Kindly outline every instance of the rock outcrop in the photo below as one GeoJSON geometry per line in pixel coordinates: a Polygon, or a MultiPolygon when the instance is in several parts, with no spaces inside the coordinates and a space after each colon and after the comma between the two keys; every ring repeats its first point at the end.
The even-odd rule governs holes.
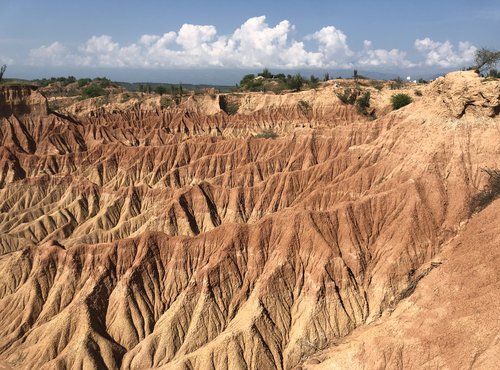
{"type": "Polygon", "coordinates": [[[500,300],[496,287],[494,239],[481,234],[481,226],[493,230],[497,201],[476,215],[470,223],[470,199],[483,189],[489,179],[483,168],[500,168],[498,82],[484,82],[471,73],[451,74],[429,86],[422,100],[373,121],[341,103],[329,89],[280,96],[242,95],[237,115],[229,116],[220,110],[217,98],[206,96],[172,109],[131,109],[70,118],[41,109],[42,96],[32,90],[22,99],[8,89],[0,90],[0,161],[0,362],[15,368],[164,369],[290,369],[296,367],[369,367],[373,360],[380,367],[454,366],[459,362],[449,359],[461,349],[488,353],[472,364],[492,364],[496,356],[494,334],[499,332],[498,320],[481,327],[482,338],[468,338],[463,347],[431,346],[433,335],[410,334],[430,314],[437,318],[431,324],[453,334],[457,341],[475,328],[474,319],[490,319],[500,300]],[[441,323],[452,301],[479,289],[477,279],[467,279],[468,270],[480,251],[491,253],[491,260],[485,263],[484,277],[488,282],[456,317],[471,315],[463,332],[441,323]],[[457,294],[432,288],[441,280],[464,288],[457,294]],[[492,301],[491,310],[473,310],[487,298],[492,301]],[[263,130],[272,130],[279,136],[275,139],[260,137],[263,130]],[[440,355],[423,362],[426,347],[440,355]],[[484,249],[469,250],[484,241],[484,249]],[[397,347],[398,338],[409,346],[397,347]]]}
{"type": "Polygon", "coordinates": [[[48,107],[46,98],[36,91],[36,87],[27,85],[13,86],[5,85],[7,86],[0,86],[0,118],[8,117],[12,115],[19,116],[46,116],[48,113],[48,107]]]}
{"type": "Polygon", "coordinates": [[[474,117],[494,117],[500,114],[500,91],[497,80],[483,80],[473,71],[449,73],[446,77],[439,77],[433,84],[426,102],[433,104],[434,108],[446,115],[451,115],[456,118],[460,118],[466,115],[474,117]]]}

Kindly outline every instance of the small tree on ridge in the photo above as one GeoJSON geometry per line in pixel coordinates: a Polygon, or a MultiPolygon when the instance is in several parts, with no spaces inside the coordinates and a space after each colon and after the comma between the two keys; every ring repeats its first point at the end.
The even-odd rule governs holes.
{"type": "Polygon", "coordinates": [[[1,68],[0,66],[0,82],[2,81],[3,77],[4,74],[7,67],[5,64],[4,65],[3,64],[1,68]]]}
{"type": "Polygon", "coordinates": [[[486,68],[491,69],[495,67],[498,62],[500,62],[500,52],[491,50],[484,47],[477,50],[475,56],[475,68],[479,70],[486,68]]]}

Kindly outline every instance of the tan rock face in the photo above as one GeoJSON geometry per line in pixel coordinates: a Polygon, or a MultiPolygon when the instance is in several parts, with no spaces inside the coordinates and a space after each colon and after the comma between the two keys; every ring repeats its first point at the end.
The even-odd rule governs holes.
{"type": "Polygon", "coordinates": [[[500,90],[498,87],[498,81],[493,80],[491,81],[480,79],[475,72],[471,71],[465,72],[456,72],[448,74],[446,77],[440,77],[433,85],[430,91],[429,100],[436,96],[438,103],[438,108],[456,118],[468,115],[475,117],[481,116],[496,117],[500,112],[500,90]]]}
{"type": "MultiPolygon", "coordinates": [[[[385,340],[383,348],[360,354],[359,342],[371,345],[380,325],[382,335],[406,338],[425,347],[432,338],[419,333],[413,340],[402,318],[418,327],[429,308],[439,324],[443,319],[439,300],[432,306],[427,303],[435,297],[446,304],[456,296],[431,291],[431,277],[467,269],[464,247],[451,248],[460,240],[473,247],[480,222],[468,224],[470,198],[484,187],[489,177],[481,168],[500,168],[498,100],[499,83],[484,85],[476,75],[454,74],[429,86],[422,100],[372,122],[339,101],[331,89],[279,96],[250,94],[239,96],[240,108],[234,117],[221,112],[217,96],[193,97],[174,108],[107,110],[72,119],[30,106],[44,97],[30,90],[23,99],[13,98],[21,93],[1,90],[0,100],[7,107],[28,105],[29,115],[1,106],[0,128],[0,364],[16,368],[203,369],[284,369],[313,366],[369,367],[375,358],[381,368],[399,364],[378,361],[393,350],[394,340],[385,340]],[[257,135],[269,129],[279,135],[275,140],[257,135]],[[464,114],[456,114],[463,101],[469,102],[464,114]],[[412,301],[421,305],[412,312],[412,301]],[[299,101],[308,101],[309,110],[299,101]]],[[[423,367],[420,354],[411,348],[404,351],[405,367],[423,367]]],[[[454,369],[450,348],[445,343],[440,346],[442,364],[454,369]]],[[[480,348],[485,342],[471,338],[463,348],[470,351],[480,348]]],[[[491,221],[494,203],[476,216],[491,221]]],[[[473,291],[478,281],[456,280],[473,291]]],[[[484,331],[486,338],[499,327],[491,324],[484,331]]],[[[498,307],[499,297],[495,292],[490,297],[498,307]]],[[[457,339],[471,331],[453,332],[457,339]]],[[[474,329],[474,319],[465,323],[474,329]]],[[[471,308],[482,300],[471,300],[471,308]]],[[[495,279],[493,271],[484,278],[495,279]]]]}
{"type": "Polygon", "coordinates": [[[36,87],[30,86],[0,86],[0,117],[9,117],[10,115],[23,116],[27,115],[40,116],[45,116],[48,114],[47,101],[44,96],[36,92],[36,87]]]}

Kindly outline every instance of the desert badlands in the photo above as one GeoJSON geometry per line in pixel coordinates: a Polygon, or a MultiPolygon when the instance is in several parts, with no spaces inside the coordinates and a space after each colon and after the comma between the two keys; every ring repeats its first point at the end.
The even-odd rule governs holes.
{"type": "Polygon", "coordinates": [[[359,113],[355,106],[343,103],[338,96],[343,86],[330,81],[307,91],[283,93],[215,93],[187,96],[169,107],[162,107],[158,98],[94,108],[92,100],[77,102],[63,111],[51,110],[43,93],[30,86],[0,86],[0,369],[8,369],[400,369],[495,369],[500,360],[500,82],[469,71],[451,73],[423,86],[411,104],[395,111],[390,108],[391,89],[362,87],[371,93],[372,116],[359,113]],[[221,107],[229,103],[237,104],[237,112],[228,115],[221,107]]]}

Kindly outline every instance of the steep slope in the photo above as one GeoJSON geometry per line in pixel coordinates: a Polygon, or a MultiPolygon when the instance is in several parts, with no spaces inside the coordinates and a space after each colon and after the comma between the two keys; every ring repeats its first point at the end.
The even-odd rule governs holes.
{"type": "Polygon", "coordinates": [[[139,105],[127,111],[103,112],[75,119],[44,111],[26,101],[45,101],[36,91],[30,90],[20,104],[3,91],[4,100],[9,107],[0,119],[1,164],[0,193],[0,360],[16,368],[99,368],[288,369],[393,310],[421,278],[420,273],[458,232],[470,215],[469,201],[488,181],[482,168],[500,168],[499,85],[496,81],[482,82],[474,73],[454,73],[430,86],[422,100],[373,122],[358,114],[353,107],[342,105],[330,89],[279,96],[248,95],[236,116],[229,116],[217,109],[219,101],[208,96],[175,109],[140,110],[139,105]],[[280,134],[276,140],[251,136],[269,128],[280,134]],[[303,110],[298,102],[308,100],[311,110],[303,110]]]}
{"type": "Polygon", "coordinates": [[[498,366],[500,347],[500,321],[498,315],[500,311],[500,270],[500,225],[498,221],[500,201],[496,201],[493,205],[474,217],[463,229],[460,236],[453,240],[426,266],[418,272],[423,276],[411,297],[398,305],[392,313],[353,333],[330,349],[305,362],[303,369],[365,368],[375,369],[398,368],[432,368],[449,369],[472,368],[494,369],[498,366]]]}

